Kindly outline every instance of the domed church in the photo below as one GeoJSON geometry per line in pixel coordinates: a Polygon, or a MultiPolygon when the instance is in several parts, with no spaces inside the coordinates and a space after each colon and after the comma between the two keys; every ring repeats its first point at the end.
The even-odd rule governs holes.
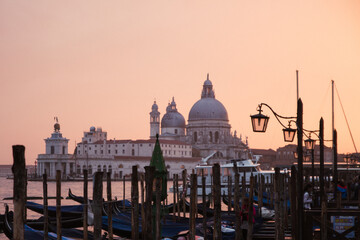
{"type": "MultiPolygon", "coordinates": [[[[188,124],[186,125],[184,117],[178,112],[174,99],[167,105],[166,112],[161,121],[161,131],[160,138],[177,140],[185,142],[192,145],[193,153],[193,157],[205,157],[215,152],[214,159],[223,160],[238,158],[246,158],[248,153],[248,142],[243,142],[241,136],[238,138],[236,131],[232,135],[227,111],[223,104],[215,98],[215,94],[212,83],[209,78],[209,73],[203,85],[200,99],[192,107],[188,116],[188,124]]],[[[150,116],[150,137],[154,138],[159,131],[160,126],[159,119],[160,114],[156,102],[154,102],[150,116]]]]}

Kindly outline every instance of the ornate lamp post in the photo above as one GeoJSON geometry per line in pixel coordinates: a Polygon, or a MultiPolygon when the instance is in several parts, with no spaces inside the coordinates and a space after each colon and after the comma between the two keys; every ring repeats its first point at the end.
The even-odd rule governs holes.
{"type": "Polygon", "coordinates": [[[297,213],[297,221],[299,225],[297,233],[297,239],[302,239],[303,231],[303,169],[303,140],[302,136],[303,132],[303,105],[301,100],[299,97],[297,104],[297,117],[285,117],[278,114],[268,105],[264,103],[259,104],[257,109],[259,113],[255,115],[251,115],[251,119],[254,132],[265,132],[269,118],[260,113],[263,111],[261,110],[262,106],[268,107],[274,115],[282,127],[283,125],[284,139],[287,142],[291,142],[295,135],[295,131],[297,132],[298,140],[297,153],[298,151],[298,168],[297,191],[297,207],[296,205],[297,213]],[[289,127],[286,127],[279,119],[289,119],[289,127]],[[298,128],[294,129],[290,129],[290,123],[296,119],[296,127],[298,128]]]}

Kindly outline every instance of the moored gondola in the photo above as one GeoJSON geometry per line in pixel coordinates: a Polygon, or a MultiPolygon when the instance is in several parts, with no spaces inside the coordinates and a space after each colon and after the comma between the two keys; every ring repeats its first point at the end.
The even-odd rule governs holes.
{"type": "MultiPolygon", "coordinates": [[[[61,216],[63,217],[78,218],[82,217],[83,211],[83,205],[63,205],[65,206],[61,206],[61,216]]],[[[28,201],[26,203],[26,208],[38,213],[43,214],[44,208],[45,207],[41,204],[36,203],[28,201]]],[[[56,206],[48,206],[48,216],[51,217],[56,217],[56,206]]]]}

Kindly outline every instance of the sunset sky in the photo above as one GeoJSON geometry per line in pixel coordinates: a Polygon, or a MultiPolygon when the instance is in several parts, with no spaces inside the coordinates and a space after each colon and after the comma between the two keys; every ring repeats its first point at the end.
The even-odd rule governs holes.
{"type": "MultiPolygon", "coordinates": [[[[248,138],[250,148],[275,149],[284,145],[281,127],[267,108],[264,113],[270,116],[268,131],[262,134],[252,132],[249,115],[257,113],[256,106],[263,101],[268,104],[278,113],[285,116],[296,116],[296,70],[299,70],[300,95],[304,104],[304,128],[318,130],[320,117],[325,119],[325,139],[331,139],[331,80],[335,81],[356,145],[360,147],[360,0],[233,0],[221,1],[215,0],[129,1],[125,0],[103,1],[18,1],[2,0],[0,6],[0,164],[12,164],[12,144],[26,145],[26,164],[34,164],[37,154],[46,152],[44,140],[53,132],[54,116],[58,116],[63,136],[69,139],[69,152],[73,152],[75,144],[91,126],[101,126],[111,139],[145,139],[149,137],[149,112],[155,98],[162,116],[169,101],[174,96],[179,111],[187,119],[192,106],[200,97],[202,86],[208,72],[214,86],[216,98],[227,108],[232,130],[248,138]]],[[[355,152],[337,96],[335,102],[335,126],[338,132],[338,153],[355,152]]]]}

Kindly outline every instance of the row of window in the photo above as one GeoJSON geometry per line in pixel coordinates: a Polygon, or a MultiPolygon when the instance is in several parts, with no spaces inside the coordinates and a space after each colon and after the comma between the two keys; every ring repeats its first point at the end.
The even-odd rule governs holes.
{"type": "MultiPolygon", "coordinates": [[[[185,145],[174,145],[161,144],[161,147],[169,147],[173,146],[175,148],[178,146],[180,148],[189,148],[185,145]]],[[[85,143],[84,148],[87,148],[88,147],[85,143]]],[[[108,145],[108,148],[111,148],[112,145],[108,145]]],[[[118,146],[116,143],[115,148],[119,147],[118,146]]],[[[141,148],[143,145],[143,144],[139,144],[141,148]]],[[[96,148],[99,146],[95,145],[93,146],[96,148]]],[[[132,143],[132,147],[135,147],[134,143],[133,145],[132,143]]],[[[153,144],[149,144],[149,147],[153,146],[151,145],[153,144]]],[[[89,151],[90,149],[91,151],[91,146],[89,146],[89,151]]],[[[123,144],[122,147],[125,147],[125,144],[123,144]]],[[[78,145],[79,149],[81,146],[82,145],[78,145]]],[[[103,148],[103,145],[100,145],[101,148],[103,148]]]]}
{"type": "MultiPolygon", "coordinates": [[[[166,154],[171,155],[171,152],[173,151],[169,150],[164,150],[164,155],[168,155],[166,154]]],[[[182,154],[180,155],[185,155],[186,156],[187,155],[187,151],[179,151],[178,152],[182,154]]],[[[173,154],[174,155],[176,155],[176,151],[174,149],[173,154]]]]}

